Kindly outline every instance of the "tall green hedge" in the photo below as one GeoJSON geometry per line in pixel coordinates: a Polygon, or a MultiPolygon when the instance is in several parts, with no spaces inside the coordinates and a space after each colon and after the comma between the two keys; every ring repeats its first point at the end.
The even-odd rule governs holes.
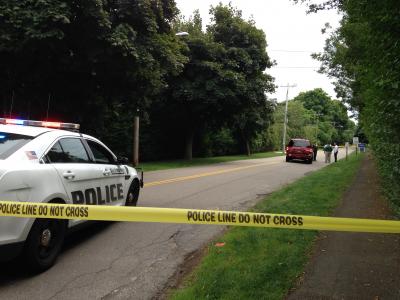
{"type": "Polygon", "coordinates": [[[315,55],[322,63],[322,71],[336,79],[336,90],[340,96],[359,112],[359,124],[367,136],[377,162],[382,179],[382,184],[388,196],[396,206],[400,209],[400,153],[399,149],[400,137],[400,20],[400,2],[396,0],[377,1],[361,0],[330,0],[321,6],[309,4],[310,9],[316,11],[334,6],[343,12],[343,17],[340,28],[333,32],[327,40],[324,54],[315,55]]]}

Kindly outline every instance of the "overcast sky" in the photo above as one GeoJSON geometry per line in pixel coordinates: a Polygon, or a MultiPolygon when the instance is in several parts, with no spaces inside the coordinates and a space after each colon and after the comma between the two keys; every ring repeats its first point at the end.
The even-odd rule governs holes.
{"type": "MultiPolygon", "coordinates": [[[[182,0],[175,0],[179,9],[184,16],[189,17],[195,9],[199,9],[203,22],[203,26],[210,22],[209,9],[211,5],[215,6],[220,2],[227,5],[230,1],[233,6],[241,10],[245,19],[252,17],[256,21],[256,26],[265,32],[268,45],[267,50],[270,57],[277,62],[276,66],[266,71],[275,78],[275,84],[281,86],[297,84],[297,87],[289,88],[289,100],[301,92],[320,87],[326,91],[331,97],[336,98],[331,81],[327,76],[317,73],[320,64],[310,57],[311,53],[323,51],[326,35],[322,35],[321,30],[328,21],[334,29],[339,25],[340,17],[336,11],[325,11],[314,14],[306,14],[306,7],[299,4],[295,5],[292,1],[286,0],[205,0],[198,1],[182,0]]],[[[267,95],[271,98],[276,98],[280,102],[286,99],[286,88],[278,87],[275,94],[267,95]]]]}

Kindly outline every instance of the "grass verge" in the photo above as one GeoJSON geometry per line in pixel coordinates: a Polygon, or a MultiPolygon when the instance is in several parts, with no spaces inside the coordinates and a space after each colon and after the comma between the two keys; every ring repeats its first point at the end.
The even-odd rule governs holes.
{"type": "MultiPolygon", "coordinates": [[[[208,246],[207,253],[201,263],[185,281],[183,287],[170,293],[170,299],[283,299],[301,274],[307,261],[318,232],[307,230],[273,229],[261,228],[233,227],[225,234],[219,238],[217,242],[225,242],[225,247],[216,247],[214,242],[208,246]]],[[[348,160],[343,160],[332,164],[303,178],[272,194],[259,203],[253,210],[259,212],[328,216],[338,204],[344,192],[351,184],[360,165],[362,155],[350,155],[348,160]]]]}
{"type": "Polygon", "coordinates": [[[226,156],[222,156],[203,158],[195,158],[191,160],[174,160],[168,161],[148,162],[140,163],[139,165],[145,172],[151,171],[168,169],[179,168],[194,166],[213,164],[218,163],[239,160],[254,159],[261,158],[265,158],[278,156],[282,156],[282,153],[272,152],[263,152],[261,153],[255,153],[250,156],[244,155],[226,156]]]}

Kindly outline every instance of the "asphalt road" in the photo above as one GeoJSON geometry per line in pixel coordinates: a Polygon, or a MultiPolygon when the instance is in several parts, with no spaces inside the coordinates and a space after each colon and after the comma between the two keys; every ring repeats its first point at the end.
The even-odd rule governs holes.
{"type": "MultiPolygon", "coordinates": [[[[104,223],[95,224],[69,236],[62,253],[54,267],[46,272],[38,275],[25,274],[24,267],[15,262],[0,265],[0,299],[151,299],[160,292],[178,267],[190,253],[202,247],[223,230],[226,226],[147,223],[104,223]]],[[[145,174],[146,187],[141,191],[139,206],[233,210],[245,210],[253,205],[264,196],[301,177],[326,165],[322,160],[323,153],[319,152],[318,161],[310,165],[303,163],[285,163],[283,157],[238,161],[208,166],[151,172],[145,174]]],[[[344,156],[343,149],[338,156],[344,156]]]]}

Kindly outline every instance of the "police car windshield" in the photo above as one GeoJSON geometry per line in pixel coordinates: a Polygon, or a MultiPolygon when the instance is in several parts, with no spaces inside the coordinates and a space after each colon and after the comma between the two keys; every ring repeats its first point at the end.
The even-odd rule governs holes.
{"type": "Polygon", "coordinates": [[[33,137],[13,133],[1,132],[0,133],[0,159],[5,159],[19,149],[24,145],[33,139],[33,137]]]}

